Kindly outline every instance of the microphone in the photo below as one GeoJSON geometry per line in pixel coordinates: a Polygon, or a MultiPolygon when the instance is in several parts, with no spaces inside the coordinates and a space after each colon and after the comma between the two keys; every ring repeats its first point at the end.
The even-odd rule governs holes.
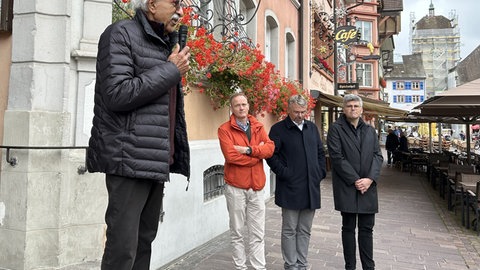
{"type": "Polygon", "coordinates": [[[178,34],[179,38],[178,42],[180,46],[180,50],[182,50],[186,45],[187,40],[188,28],[186,25],[182,25],[179,27],[179,31],[178,34]]]}

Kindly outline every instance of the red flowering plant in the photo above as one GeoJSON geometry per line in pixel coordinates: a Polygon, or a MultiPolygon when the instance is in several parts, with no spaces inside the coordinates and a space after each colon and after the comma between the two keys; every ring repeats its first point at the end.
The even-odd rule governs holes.
{"type": "Polygon", "coordinates": [[[272,113],[278,116],[286,115],[288,98],[294,94],[302,94],[309,101],[310,109],[315,106],[307,91],[303,90],[300,83],[287,80],[281,76],[272,63],[265,61],[265,57],[257,47],[253,48],[242,42],[228,41],[224,39],[220,42],[215,39],[214,35],[201,26],[193,27],[191,23],[198,19],[192,8],[185,7],[181,23],[189,26],[187,45],[191,50],[191,57],[190,70],[183,79],[185,95],[197,88],[211,99],[214,110],[228,105],[229,97],[238,90],[244,91],[250,102],[250,110],[252,114],[272,113]]]}
{"type": "MultiPolygon", "coordinates": [[[[212,33],[202,26],[197,26],[201,20],[193,7],[183,7],[184,15],[181,19],[180,23],[188,26],[187,46],[190,47],[191,58],[189,71],[182,80],[185,94],[189,93],[195,88],[208,96],[214,109],[228,106],[230,95],[240,90],[244,92],[250,101],[250,113],[255,114],[272,113],[278,116],[286,115],[288,99],[291,95],[302,94],[309,102],[309,109],[314,108],[314,103],[308,92],[303,90],[300,83],[287,80],[281,76],[272,63],[266,61],[258,46],[253,48],[249,46],[244,42],[228,40],[224,37],[221,41],[217,41],[212,33]]],[[[113,7],[113,14],[114,20],[125,19],[134,15],[130,0],[114,0],[113,7]]],[[[238,33],[234,33],[232,39],[237,40],[238,33]]]]}
{"type": "Polygon", "coordinates": [[[321,69],[323,69],[327,70],[330,74],[334,74],[334,70],[330,66],[324,59],[318,56],[314,56],[314,63],[318,65],[321,69]]]}

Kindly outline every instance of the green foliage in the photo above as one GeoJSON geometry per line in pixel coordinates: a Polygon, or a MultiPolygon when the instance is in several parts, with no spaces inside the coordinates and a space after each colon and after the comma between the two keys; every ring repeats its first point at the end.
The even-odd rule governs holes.
{"type": "Polygon", "coordinates": [[[112,3],[112,22],[114,22],[125,19],[130,19],[134,14],[134,12],[129,2],[125,2],[118,0],[114,0],[112,3]],[[114,2],[118,1],[117,4],[114,2]]]}

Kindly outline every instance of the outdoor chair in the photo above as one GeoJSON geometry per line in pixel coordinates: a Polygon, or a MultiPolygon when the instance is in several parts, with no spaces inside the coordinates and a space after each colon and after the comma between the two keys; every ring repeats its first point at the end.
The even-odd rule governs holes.
{"type": "Polygon", "coordinates": [[[410,171],[410,175],[412,175],[414,171],[415,172],[425,172],[425,174],[428,170],[426,169],[428,165],[428,155],[423,153],[412,153],[411,158],[410,171]]]}
{"type": "Polygon", "coordinates": [[[480,236],[480,224],[479,226],[480,220],[480,181],[476,183],[476,185],[475,194],[473,191],[469,190],[468,189],[469,206],[474,211],[472,212],[476,215],[472,222],[472,226],[477,233],[478,236],[480,236]]]}
{"type": "Polygon", "coordinates": [[[406,170],[406,169],[411,167],[411,154],[408,152],[399,151],[400,159],[399,164],[400,162],[400,169],[402,172],[406,170]]]}
{"type": "Polygon", "coordinates": [[[470,209],[471,207],[469,194],[475,190],[480,179],[480,174],[470,174],[460,173],[460,180],[458,184],[461,190],[461,200],[460,202],[462,206],[462,225],[466,226],[466,228],[470,228],[470,209]]]}
{"type": "MultiPolygon", "coordinates": [[[[456,172],[456,173],[455,177],[451,178],[449,178],[449,185],[447,197],[447,206],[448,210],[452,211],[453,209],[455,214],[457,213],[457,207],[460,206],[463,201],[463,192],[461,184],[462,181],[462,172],[456,172]]],[[[467,173],[469,174],[474,174],[472,173],[467,173]]],[[[468,176],[463,176],[465,178],[468,176]]]]}
{"type": "Polygon", "coordinates": [[[392,163],[396,168],[397,166],[397,168],[401,166],[402,158],[403,155],[401,151],[397,150],[395,150],[394,152],[393,150],[392,157],[392,163]]]}
{"type": "Polygon", "coordinates": [[[441,153],[430,153],[428,158],[427,173],[428,180],[431,184],[434,189],[436,186],[437,181],[441,174],[441,172],[448,169],[449,160],[448,156],[441,153]]]}
{"type": "Polygon", "coordinates": [[[445,193],[447,193],[447,199],[448,209],[451,210],[453,209],[452,200],[452,195],[455,195],[458,190],[456,190],[455,182],[458,174],[463,173],[470,174],[474,174],[475,171],[473,166],[467,165],[456,164],[450,163],[447,171],[442,173],[439,183],[439,192],[440,197],[445,198],[445,193]]]}

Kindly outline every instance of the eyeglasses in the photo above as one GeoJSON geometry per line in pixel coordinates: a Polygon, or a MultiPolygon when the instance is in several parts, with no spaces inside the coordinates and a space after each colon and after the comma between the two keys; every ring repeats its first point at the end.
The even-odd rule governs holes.
{"type": "Polygon", "coordinates": [[[351,109],[357,109],[361,107],[360,105],[347,105],[343,107],[351,109]]]}

